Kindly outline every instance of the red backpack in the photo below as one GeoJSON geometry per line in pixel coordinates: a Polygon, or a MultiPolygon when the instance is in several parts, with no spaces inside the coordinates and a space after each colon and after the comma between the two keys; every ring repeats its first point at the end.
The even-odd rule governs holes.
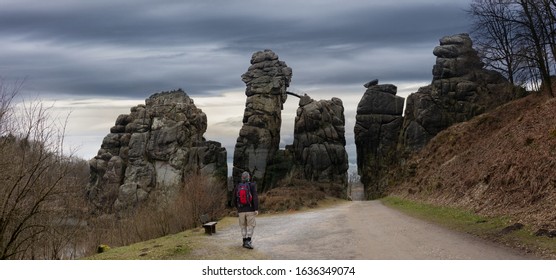
{"type": "Polygon", "coordinates": [[[250,184],[247,182],[243,183],[240,183],[238,186],[236,196],[237,202],[237,206],[243,207],[250,206],[252,202],[253,198],[250,191],[250,184]]]}

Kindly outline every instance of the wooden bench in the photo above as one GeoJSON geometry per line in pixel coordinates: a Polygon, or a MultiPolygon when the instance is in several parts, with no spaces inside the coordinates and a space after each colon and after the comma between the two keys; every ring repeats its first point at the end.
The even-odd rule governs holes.
{"type": "Polygon", "coordinates": [[[205,233],[211,235],[215,233],[216,233],[216,226],[217,222],[209,222],[210,220],[208,215],[206,214],[204,214],[200,216],[201,223],[203,223],[203,228],[205,229],[205,233]]]}
{"type": "Polygon", "coordinates": [[[203,224],[203,226],[204,230],[205,228],[205,233],[211,235],[215,233],[216,233],[216,226],[217,222],[210,222],[203,224]]]}

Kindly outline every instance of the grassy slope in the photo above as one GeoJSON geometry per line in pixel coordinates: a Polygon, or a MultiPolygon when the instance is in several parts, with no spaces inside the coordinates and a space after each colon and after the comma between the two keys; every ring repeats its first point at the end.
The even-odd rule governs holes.
{"type": "Polygon", "coordinates": [[[456,124],[438,134],[421,151],[410,158],[402,169],[392,170],[390,178],[398,178],[391,181],[389,194],[408,201],[394,200],[387,203],[409,213],[464,231],[510,245],[539,253],[550,258],[556,258],[556,238],[538,237],[533,234],[539,230],[556,231],[556,119],[553,114],[556,110],[556,98],[549,98],[545,95],[533,94],[526,97],[506,104],[490,112],[478,116],[467,122],[456,124]],[[519,222],[525,225],[524,229],[505,234],[500,234],[501,229],[519,222]]]}
{"type": "MultiPolygon", "coordinates": [[[[189,260],[212,259],[222,259],[226,260],[239,259],[267,259],[267,257],[253,250],[237,250],[237,248],[228,248],[211,242],[210,236],[206,235],[203,228],[196,228],[183,232],[125,246],[110,249],[105,252],[91,256],[85,259],[92,260],[189,260]]],[[[222,229],[230,226],[236,222],[236,218],[231,217],[227,217],[219,221],[218,225],[218,229],[222,229]]]]}
{"type": "Polygon", "coordinates": [[[390,193],[397,196],[436,205],[462,208],[486,216],[511,216],[513,223],[518,222],[537,229],[556,230],[556,119],[553,114],[556,110],[556,98],[548,98],[535,94],[507,104],[491,112],[479,116],[467,122],[454,125],[434,137],[425,148],[408,160],[407,166],[412,169],[398,170],[393,175],[406,174],[396,182],[392,182],[390,193]]]}

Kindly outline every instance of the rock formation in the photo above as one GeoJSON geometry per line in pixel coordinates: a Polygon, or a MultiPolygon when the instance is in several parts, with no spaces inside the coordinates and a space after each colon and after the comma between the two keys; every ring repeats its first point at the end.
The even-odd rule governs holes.
{"type": "Polygon", "coordinates": [[[241,173],[247,171],[251,173],[254,181],[256,180],[261,191],[268,187],[265,178],[267,166],[272,160],[279,148],[281,121],[281,111],[287,98],[286,90],[291,80],[292,70],[284,62],[279,60],[278,56],[270,50],[257,51],[252,55],[251,64],[247,72],[242,75],[242,79],[246,86],[245,93],[247,97],[243,120],[243,125],[239,133],[234,152],[233,175],[234,183],[238,182],[241,173]]]}
{"type": "Polygon", "coordinates": [[[421,149],[433,136],[455,123],[466,121],[477,115],[492,109],[513,99],[519,94],[519,90],[509,83],[500,73],[485,69],[477,53],[472,47],[472,42],[468,34],[460,34],[452,36],[447,36],[440,39],[440,45],[435,48],[433,53],[437,58],[432,72],[433,78],[431,85],[422,88],[408,97],[405,113],[404,129],[402,143],[405,152],[411,152],[421,149]],[[506,92],[513,92],[513,94],[502,94],[506,92]]]}
{"type": "Polygon", "coordinates": [[[299,178],[315,182],[334,183],[330,185],[336,190],[327,190],[327,193],[334,194],[337,196],[345,196],[345,187],[347,183],[348,158],[346,150],[344,109],[342,101],[338,98],[316,101],[306,95],[300,98],[294,129],[294,141],[293,145],[290,149],[294,156],[294,171],[299,178]]]}
{"type": "Polygon", "coordinates": [[[391,167],[401,164],[404,158],[425,146],[436,134],[454,124],[468,120],[520,96],[524,91],[509,83],[500,73],[485,69],[477,53],[473,48],[471,39],[466,33],[440,38],[440,45],[435,48],[433,53],[437,58],[432,72],[433,79],[431,84],[422,88],[408,97],[404,115],[402,119],[403,98],[395,97],[396,87],[392,85],[378,85],[377,79],[364,85],[369,88],[358,105],[355,133],[358,160],[358,170],[368,198],[380,197],[389,183],[386,174],[391,167]]]}
{"type": "Polygon", "coordinates": [[[396,96],[397,91],[397,87],[390,84],[378,85],[378,79],[365,84],[367,89],[357,107],[356,123],[354,129],[357,154],[358,173],[364,186],[367,198],[375,198],[379,196],[382,190],[378,183],[380,179],[387,171],[389,166],[396,163],[398,159],[397,150],[398,140],[401,130],[403,122],[402,116],[404,103],[404,98],[396,96]]]}
{"type": "Polygon", "coordinates": [[[187,179],[188,174],[200,172],[214,177],[226,183],[227,170],[226,151],[218,142],[204,140],[203,135],[207,127],[207,117],[193,102],[182,89],[174,91],[154,94],[146,100],[145,104],[130,108],[132,113],[119,116],[108,134],[104,139],[97,156],[90,160],[91,175],[87,193],[90,201],[100,209],[107,211],[122,210],[133,206],[138,202],[145,200],[153,190],[168,191],[178,186],[187,179]]]}

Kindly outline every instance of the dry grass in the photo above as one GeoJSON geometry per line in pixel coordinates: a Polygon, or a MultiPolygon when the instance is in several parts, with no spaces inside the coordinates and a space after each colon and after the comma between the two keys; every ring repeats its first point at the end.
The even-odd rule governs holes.
{"type": "Polygon", "coordinates": [[[319,202],[323,200],[327,197],[327,193],[325,191],[327,186],[322,185],[322,183],[317,183],[305,181],[304,180],[292,179],[289,184],[282,184],[284,186],[273,189],[263,194],[259,195],[260,207],[261,212],[270,213],[281,212],[291,210],[299,210],[305,208],[313,208],[317,206],[319,202]]]}
{"type": "Polygon", "coordinates": [[[457,124],[440,133],[421,151],[409,160],[407,166],[412,166],[413,170],[407,174],[399,185],[390,187],[391,194],[441,205],[448,205],[464,208],[488,216],[511,216],[514,222],[518,222],[540,229],[556,229],[556,138],[556,120],[553,116],[556,109],[556,99],[535,94],[502,106],[491,112],[477,117],[468,122],[457,124]]]}
{"type": "Polygon", "coordinates": [[[95,253],[98,245],[106,244],[112,247],[118,247],[173,234],[201,225],[200,215],[208,215],[210,219],[217,219],[225,214],[225,202],[226,196],[225,189],[221,183],[215,182],[208,176],[198,175],[191,175],[183,186],[176,190],[164,193],[160,192],[152,194],[148,201],[121,218],[114,215],[107,215],[96,217],[90,221],[90,228],[94,229],[90,233],[87,243],[87,255],[95,253]]]}
{"type": "MultiPolygon", "coordinates": [[[[220,242],[214,242],[214,237],[204,233],[204,229],[200,227],[196,227],[182,232],[161,237],[111,249],[103,253],[90,255],[84,259],[91,260],[260,260],[271,259],[269,256],[257,250],[243,250],[236,242],[232,245],[220,242]]],[[[225,217],[218,222],[218,232],[237,224],[237,217],[225,217]]],[[[330,207],[339,203],[346,203],[346,200],[329,197],[319,201],[318,207],[330,207]]],[[[287,215],[292,211],[286,211],[275,214],[264,214],[261,216],[272,215],[287,215]]],[[[302,211],[307,208],[301,208],[302,211]]]]}

